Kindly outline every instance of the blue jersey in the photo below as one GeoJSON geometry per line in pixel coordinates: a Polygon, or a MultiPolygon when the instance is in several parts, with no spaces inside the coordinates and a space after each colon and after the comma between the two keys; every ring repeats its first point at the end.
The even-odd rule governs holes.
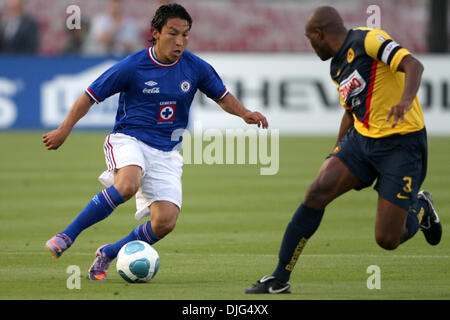
{"type": "Polygon", "coordinates": [[[180,140],[172,141],[172,133],[178,129],[185,129],[188,123],[189,112],[194,95],[198,89],[212,99],[219,100],[226,96],[228,91],[213,67],[203,60],[190,52],[185,50],[179,60],[169,64],[165,64],[158,61],[152,47],[133,54],[120,61],[105,72],[87,88],[86,92],[94,101],[98,103],[115,94],[120,92],[119,103],[113,133],[123,133],[134,137],[154,148],[165,151],[173,150],[180,140]]]}

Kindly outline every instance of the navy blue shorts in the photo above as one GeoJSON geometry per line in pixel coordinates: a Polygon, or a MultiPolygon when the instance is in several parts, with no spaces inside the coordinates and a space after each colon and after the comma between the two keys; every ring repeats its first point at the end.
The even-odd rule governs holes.
{"type": "Polygon", "coordinates": [[[338,156],[352,173],[362,181],[363,185],[359,190],[372,185],[375,180],[377,181],[374,187],[378,192],[381,197],[407,210],[414,205],[417,200],[417,193],[425,178],[427,169],[427,138],[426,129],[404,135],[397,134],[383,138],[371,138],[363,136],[357,132],[354,128],[351,128],[341,140],[338,145],[330,156],[338,156]]]}

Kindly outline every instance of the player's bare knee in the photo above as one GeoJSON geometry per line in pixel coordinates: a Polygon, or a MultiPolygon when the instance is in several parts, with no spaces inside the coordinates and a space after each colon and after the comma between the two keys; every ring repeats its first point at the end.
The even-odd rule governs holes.
{"type": "Polygon", "coordinates": [[[377,235],[376,237],[376,241],[378,245],[382,248],[386,250],[393,250],[397,248],[399,246],[400,242],[398,238],[399,237],[395,237],[383,235],[377,235]]]}
{"type": "Polygon", "coordinates": [[[179,207],[173,203],[168,201],[154,201],[150,207],[152,226],[153,231],[157,236],[161,238],[171,232],[175,227],[178,217],[179,211],[179,207]]]}
{"type": "Polygon", "coordinates": [[[152,220],[152,228],[154,233],[160,238],[162,238],[168,234],[173,231],[176,225],[176,219],[175,221],[169,220],[152,220]]]}
{"type": "Polygon", "coordinates": [[[134,183],[130,181],[124,181],[119,183],[115,184],[115,188],[116,188],[123,198],[124,200],[128,200],[134,196],[137,192],[139,188],[139,184],[134,183]]]}

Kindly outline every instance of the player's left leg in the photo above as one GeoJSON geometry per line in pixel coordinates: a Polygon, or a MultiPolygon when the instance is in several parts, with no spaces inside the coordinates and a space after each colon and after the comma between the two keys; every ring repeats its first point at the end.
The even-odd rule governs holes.
{"type": "Polygon", "coordinates": [[[370,151],[371,158],[380,175],[374,188],[378,191],[379,197],[375,229],[375,237],[378,244],[383,248],[390,250],[394,249],[404,242],[413,237],[420,228],[423,232],[428,243],[435,245],[440,242],[442,229],[429,192],[419,190],[425,178],[427,169],[427,150],[426,131],[424,130],[404,135],[395,135],[379,140],[370,151]]]}
{"type": "Polygon", "coordinates": [[[177,221],[180,210],[178,206],[168,201],[155,201],[150,206],[151,220],[134,228],[129,234],[115,243],[104,245],[97,249],[94,261],[88,271],[90,280],[105,280],[110,263],[115,259],[122,246],[131,241],[140,240],[148,243],[152,245],[159,241],[174,229],[177,221]]]}
{"type": "Polygon", "coordinates": [[[433,202],[430,192],[423,190],[418,193],[418,199],[422,200],[428,204],[428,210],[420,213],[421,219],[419,218],[420,228],[424,235],[427,242],[431,245],[436,245],[440,242],[442,235],[442,226],[438,215],[433,202]]]}
{"type": "Polygon", "coordinates": [[[377,243],[383,248],[387,250],[392,250],[396,248],[401,244],[413,236],[417,231],[419,227],[419,224],[415,215],[408,216],[408,211],[397,205],[379,196],[376,216],[375,229],[375,238],[377,243]]]}
{"type": "Polygon", "coordinates": [[[375,237],[378,244],[383,248],[387,250],[392,250],[396,248],[404,242],[410,239],[416,234],[419,229],[422,230],[426,239],[429,244],[434,245],[439,244],[442,233],[442,228],[436,211],[433,204],[430,193],[426,191],[420,191],[417,196],[417,200],[411,208],[407,210],[379,196],[375,227],[375,237]]]}
{"type": "Polygon", "coordinates": [[[174,204],[168,201],[155,201],[150,205],[151,219],[145,223],[142,224],[133,229],[131,233],[115,243],[105,246],[101,251],[105,253],[111,260],[115,258],[122,246],[131,241],[137,240],[141,240],[153,245],[164,237],[174,229],[177,221],[180,209],[174,204]]]}

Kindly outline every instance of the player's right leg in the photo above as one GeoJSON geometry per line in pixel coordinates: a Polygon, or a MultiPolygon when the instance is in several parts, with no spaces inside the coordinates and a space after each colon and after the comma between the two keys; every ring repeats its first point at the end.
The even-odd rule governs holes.
{"type": "Polygon", "coordinates": [[[106,160],[109,172],[114,172],[114,184],[103,190],[93,197],[92,199],[73,221],[61,232],[57,234],[47,241],[44,247],[50,251],[54,258],[59,258],[65,250],[69,248],[82,231],[96,223],[108,217],[117,206],[131,198],[137,191],[139,187],[142,175],[143,168],[145,167],[143,157],[136,138],[121,134],[112,134],[106,138],[104,147],[106,160]]]}
{"type": "Polygon", "coordinates": [[[325,208],[330,202],[342,194],[354,188],[362,187],[362,183],[346,166],[338,157],[332,156],[325,161],[320,170],[317,179],[312,183],[307,192],[304,200],[295,213],[287,227],[284,235],[279,253],[279,259],[277,267],[271,276],[265,276],[258,281],[253,287],[246,290],[245,293],[252,294],[275,293],[290,293],[290,285],[288,281],[291,273],[302,251],[308,240],[319,227],[325,208]]]}
{"type": "Polygon", "coordinates": [[[79,214],[67,227],[66,229],[54,236],[46,242],[45,247],[47,249],[52,253],[53,258],[59,258],[72,244],[81,232],[92,225],[108,217],[116,207],[125,201],[121,194],[114,186],[111,186],[103,190],[93,197],[83,210],[79,214]]]}
{"type": "Polygon", "coordinates": [[[288,281],[291,273],[307,241],[319,227],[325,208],[329,203],[342,194],[352,189],[361,189],[372,184],[376,177],[376,173],[371,165],[365,160],[360,135],[352,127],[340,141],[338,145],[323,164],[316,179],[309,188],[303,202],[294,214],[286,229],[281,245],[278,264],[272,276],[264,277],[252,288],[245,291],[247,293],[281,293],[289,291],[289,285],[288,281]]]}
{"type": "Polygon", "coordinates": [[[66,229],[56,235],[47,241],[44,247],[52,253],[54,259],[61,256],[63,252],[69,248],[81,232],[96,223],[108,217],[117,206],[131,198],[137,191],[139,187],[142,170],[139,166],[131,165],[117,170],[115,174],[115,184],[103,190],[94,197],[66,229]]]}

